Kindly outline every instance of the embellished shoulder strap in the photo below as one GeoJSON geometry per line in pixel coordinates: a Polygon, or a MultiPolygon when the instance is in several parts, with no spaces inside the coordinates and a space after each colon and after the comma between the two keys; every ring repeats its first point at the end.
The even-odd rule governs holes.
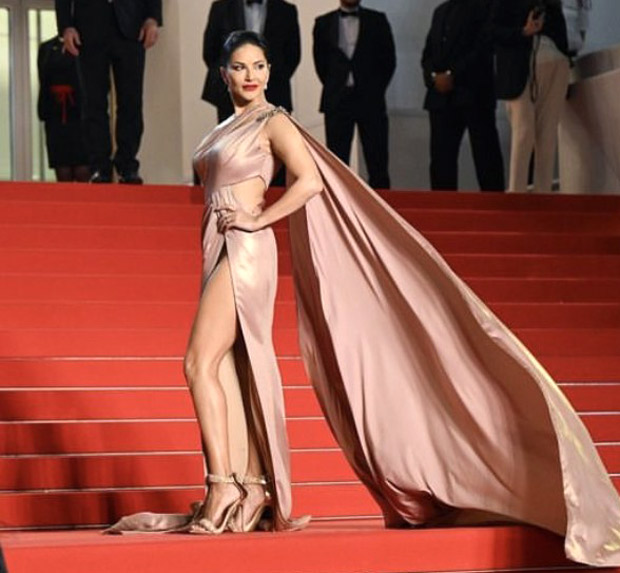
{"type": "Polygon", "coordinates": [[[289,116],[288,111],[281,106],[277,106],[258,115],[256,121],[259,122],[267,120],[276,115],[282,113],[289,116]]]}

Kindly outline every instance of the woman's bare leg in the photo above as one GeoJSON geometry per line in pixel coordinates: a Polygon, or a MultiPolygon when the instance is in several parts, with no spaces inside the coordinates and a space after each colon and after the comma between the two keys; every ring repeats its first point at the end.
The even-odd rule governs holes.
{"type": "MultiPolygon", "coordinates": [[[[255,483],[246,483],[244,486],[247,492],[247,496],[243,503],[243,518],[245,522],[244,527],[256,512],[264,503],[267,495],[267,489],[271,486],[268,484],[264,485],[255,483]]],[[[248,426],[248,463],[246,476],[253,478],[266,477],[264,469],[258,449],[254,432],[252,428],[248,426]]]]}
{"type": "Polygon", "coordinates": [[[263,475],[263,467],[256,442],[256,438],[252,429],[253,428],[248,428],[248,465],[246,475],[253,476],[259,476],[263,475]]]}
{"type": "MultiPolygon", "coordinates": [[[[231,465],[229,449],[227,406],[226,398],[218,376],[219,366],[224,356],[233,345],[237,334],[237,318],[228,258],[223,256],[203,291],[190,338],[184,364],[186,378],[191,393],[203,440],[209,474],[227,476],[231,474],[231,465]]],[[[233,484],[217,484],[210,485],[207,500],[200,517],[205,517],[218,525],[224,511],[240,494],[233,484]]]]}
{"type": "Polygon", "coordinates": [[[249,523],[265,502],[267,495],[266,491],[269,486],[265,484],[255,483],[257,478],[266,477],[258,446],[255,425],[258,421],[252,410],[252,391],[249,386],[243,385],[242,390],[247,432],[247,462],[244,473],[244,487],[247,495],[242,504],[243,511],[237,513],[233,525],[233,531],[240,532],[245,531],[249,523]]]}

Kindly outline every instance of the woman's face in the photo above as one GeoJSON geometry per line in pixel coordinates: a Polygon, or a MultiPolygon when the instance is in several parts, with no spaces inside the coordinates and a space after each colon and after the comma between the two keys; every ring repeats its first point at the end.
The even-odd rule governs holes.
{"type": "Polygon", "coordinates": [[[264,99],[264,93],[269,76],[269,66],[265,54],[261,48],[251,44],[245,44],[234,51],[226,68],[222,68],[222,76],[236,105],[242,107],[258,99],[264,99]]]}

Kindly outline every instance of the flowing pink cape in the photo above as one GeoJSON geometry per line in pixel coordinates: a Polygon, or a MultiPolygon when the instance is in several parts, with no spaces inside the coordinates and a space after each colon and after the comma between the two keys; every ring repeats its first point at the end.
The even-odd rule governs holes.
{"type": "Polygon", "coordinates": [[[508,520],[534,524],[565,536],[566,555],[573,560],[599,566],[620,565],[620,501],[588,433],[563,393],[530,352],[450,268],[430,243],[297,123],[323,178],[325,190],[289,219],[302,356],[327,420],[353,468],[382,507],[387,525],[508,520]]]}

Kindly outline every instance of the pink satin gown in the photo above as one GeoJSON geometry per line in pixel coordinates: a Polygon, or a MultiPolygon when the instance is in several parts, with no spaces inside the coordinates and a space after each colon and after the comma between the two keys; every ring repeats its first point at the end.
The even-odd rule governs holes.
{"type": "MultiPolygon", "coordinates": [[[[328,422],[352,467],[382,508],[387,526],[479,523],[491,521],[514,521],[536,525],[565,536],[565,552],[570,559],[597,566],[620,565],[620,501],[587,431],[556,384],[524,346],[450,268],[434,248],[349,169],[291,118],[303,137],[323,179],[325,190],[289,218],[302,357],[328,422]]],[[[245,350],[235,357],[237,377],[251,388],[251,412],[261,451],[276,491],[274,529],[291,529],[304,524],[291,519],[290,477],[281,384],[271,338],[276,281],[276,249],[272,231],[217,233],[215,212],[222,204],[253,210],[261,205],[240,205],[230,186],[257,176],[269,182],[276,162],[261,140],[262,130],[274,113],[287,113],[267,104],[221,123],[199,146],[194,160],[206,187],[208,207],[203,234],[205,282],[209,278],[224,246],[229,257],[233,287],[245,350]]],[[[168,528],[186,523],[189,517],[140,514],[120,521],[112,530],[168,528]]]]}

